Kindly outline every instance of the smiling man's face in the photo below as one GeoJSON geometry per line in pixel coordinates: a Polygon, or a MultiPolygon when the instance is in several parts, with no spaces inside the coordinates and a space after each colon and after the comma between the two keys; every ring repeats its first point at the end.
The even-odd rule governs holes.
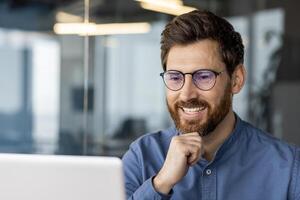
{"type": "Polygon", "coordinates": [[[218,43],[215,41],[207,39],[183,46],[176,45],[170,49],[167,59],[167,70],[176,70],[185,73],[190,73],[202,69],[207,69],[219,72],[225,71],[218,76],[216,76],[216,82],[213,88],[207,91],[200,90],[194,85],[191,75],[185,75],[185,84],[180,90],[174,91],[167,89],[167,103],[170,114],[175,123],[177,129],[184,133],[197,132],[202,136],[207,135],[216,128],[216,127],[226,116],[232,108],[232,95],[230,78],[226,70],[226,66],[222,61],[218,43]]]}

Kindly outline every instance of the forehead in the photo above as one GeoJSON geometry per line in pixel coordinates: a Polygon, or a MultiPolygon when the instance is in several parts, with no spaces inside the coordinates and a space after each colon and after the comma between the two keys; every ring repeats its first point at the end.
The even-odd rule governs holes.
{"type": "Polygon", "coordinates": [[[184,72],[189,72],[194,71],[200,69],[204,69],[221,70],[225,69],[225,65],[222,60],[220,53],[220,50],[218,42],[210,39],[206,39],[204,40],[198,41],[194,43],[186,45],[176,45],[171,48],[168,54],[166,66],[167,66],[167,70],[178,70],[184,72]]]}

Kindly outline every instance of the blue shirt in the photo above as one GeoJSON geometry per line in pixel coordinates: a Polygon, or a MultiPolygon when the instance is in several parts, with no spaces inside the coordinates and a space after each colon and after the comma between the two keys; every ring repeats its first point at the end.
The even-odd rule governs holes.
{"type": "Polygon", "coordinates": [[[158,200],[162,199],[183,200],[292,200],[300,200],[300,149],[294,146],[289,145],[256,128],[237,117],[235,127],[232,133],[221,146],[216,153],[214,158],[210,163],[203,159],[199,160],[197,164],[189,168],[188,172],[184,178],[178,183],[173,188],[169,195],[164,195],[157,192],[154,188],[152,182],[153,177],[158,173],[164,162],[172,137],[180,133],[174,127],[161,131],[144,135],[131,144],[130,148],[123,157],[123,160],[127,198],[131,200],[158,200]]]}

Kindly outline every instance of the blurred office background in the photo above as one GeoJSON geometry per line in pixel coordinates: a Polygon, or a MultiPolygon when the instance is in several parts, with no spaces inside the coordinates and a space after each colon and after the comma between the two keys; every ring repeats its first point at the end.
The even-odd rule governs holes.
{"type": "MultiPolygon", "coordinates": [[[[126,0],[0,0],[0,152],[82,155],[103,155],[122,156],[132,141],[146,132],[159,130],[172,125],[165,103],[164,86],[159,74],[162,70],[160,62],[160,34],[167,22],[185,8],[202,8],[210,10],[228,19],[242,35],[246,50],[246,58],[245,63],[248,73],[247,83],[242,92],[235,97],[234,110],[244,119],[280,138],[300,146],[300,35],[299,12],[300,2],[296,0],[161,0],[144,1],[126,0]],[[104,33],[105,27],[88,36],[78,33],[76,27],[71,27],[71,34],[63,34],[64,30],[53,29],[61,23],[83,23],[84,21],[96,24],[143,22],[142,26],[128,34],[129,27],[119,27],[113,32],[104,33]],[[177,6],[175,14],[171,9],[157,11],[149,9],[152,3],[177,6]]],[[[60,24],[64,29],[66,24],[60,24]]]]}

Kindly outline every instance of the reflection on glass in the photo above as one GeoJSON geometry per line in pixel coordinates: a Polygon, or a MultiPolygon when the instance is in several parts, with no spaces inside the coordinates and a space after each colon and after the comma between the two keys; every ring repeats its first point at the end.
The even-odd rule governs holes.
{"type": "Polygon", "coordinates": [[[59,122],[58,118],[59,112],[59,95],[60,61],[59,63],[60,48],[57,41],[51,37],[40,34],[35,34],[18,31],[10,31],[0,30],[2,36],[0,44],[1,73],[0,77],[1,81],[1,90],[5,95],[2,96],[0,104],[1,128],[2,132],[0,142],[0,146],[1,152],[12,152],[31,153],[35,152],[48,153],[53,153],[56,147],[56,143],[58,136],[59,122]]]}
{"type": "MultiPolygon", "coordinates": [[[[122,156],[132,140],[147,132],[165,128],[171,124],[165,103],[164,87],[159,75],[162,70],[160,62],[160,33],[168,19],[167,15],[141,9],[141,1],[132,1],[132,5],[124,6],[120,0],[117,8],[109,10],[108,5],[99,3],[101,1],[92,1],[89,7],[89,0],[83,0],[58,7],[46,16],[54,16],[41,30],[37,29],[32,32],[0,28],[0,88],[2,93],[0,100],[0,152],[45,153],[49,154],[94,155],[111,155],[122,156]],[[51,30],[56,23],[83,23],[89,24],[93,22],[93,27],[100,28],[102,32],[97,31],[92,34],[84,35],[57,35],[51,30]],[[146,30],[139,29],[133,34],[119,34],[130,30],[123,25],[132,25],[132,22],[146,22],[146,30]],[[119,25],[112,30],[117,32],[105,32],[103,24],[119,25]],[[126,9],[133,10],[131,18],[126,18],[128,13],[126,9]],[[108,11],[104,18],[101,14],[104,9],[108,11]]],[[[295,133],[300,123],[294,122],[299,113],[297,104],[291,101],[297,100],[298,82],[286,84],[289,74],[297,81],[297,61],[298,43],[292,38],[280,40],[286,24],[284,8],[265,11],[253,12],[253,28],[247,14],[228,18],[242,35],[246,49],[246,66],[255,83],[246,83],[246,88],[242,93],[235,97],[236,105],[240,111],[239,115],[246,119],[249,115],[249,110],[257,112],[257,123],[268,123],[277,137],[284,137],[285,132],[295,133]],[[281,52],[285,52],[285,59],[288,64],[281,63],[281,76],[285,80],[276,86],[271,101],[275,104],[271,117],[261,114],[262,109],[270,109],[270,102],[265,108],[266,103],[256,107],[258,96],[249,96],[248,90],[257,91],[271,79],[278,83],[267,71],[278,64],[281,52]],[[272,31],[278,33],[280,37],[272,37],[267,43],[264,39],[272,31]],[[248,51],[254,52],[251,58],[248,51]],[[294,94],[293,98],[285,98],[294,94]],[[293,47],[287,49],[285,45],[293,47]],[[252,30],[254,34],[249,34],[252,30]]],[[[24,19],[27,25],[32,18],[24,19]]],[[[10,7],[3,7],[0,2],[0,8],[7,9],[10,7]]],[[[32,23],[30,28],[39,26],[32,23]]],[[[227,2],[225,7],[232,7],[227,2]]],[[[10,25],[14,27],[15,20],[10,25]]],[[[37,9],[31,5],[30,9],[37,9]]],[[[296,23],[291,19],[289,23],[296,23]]]]}

